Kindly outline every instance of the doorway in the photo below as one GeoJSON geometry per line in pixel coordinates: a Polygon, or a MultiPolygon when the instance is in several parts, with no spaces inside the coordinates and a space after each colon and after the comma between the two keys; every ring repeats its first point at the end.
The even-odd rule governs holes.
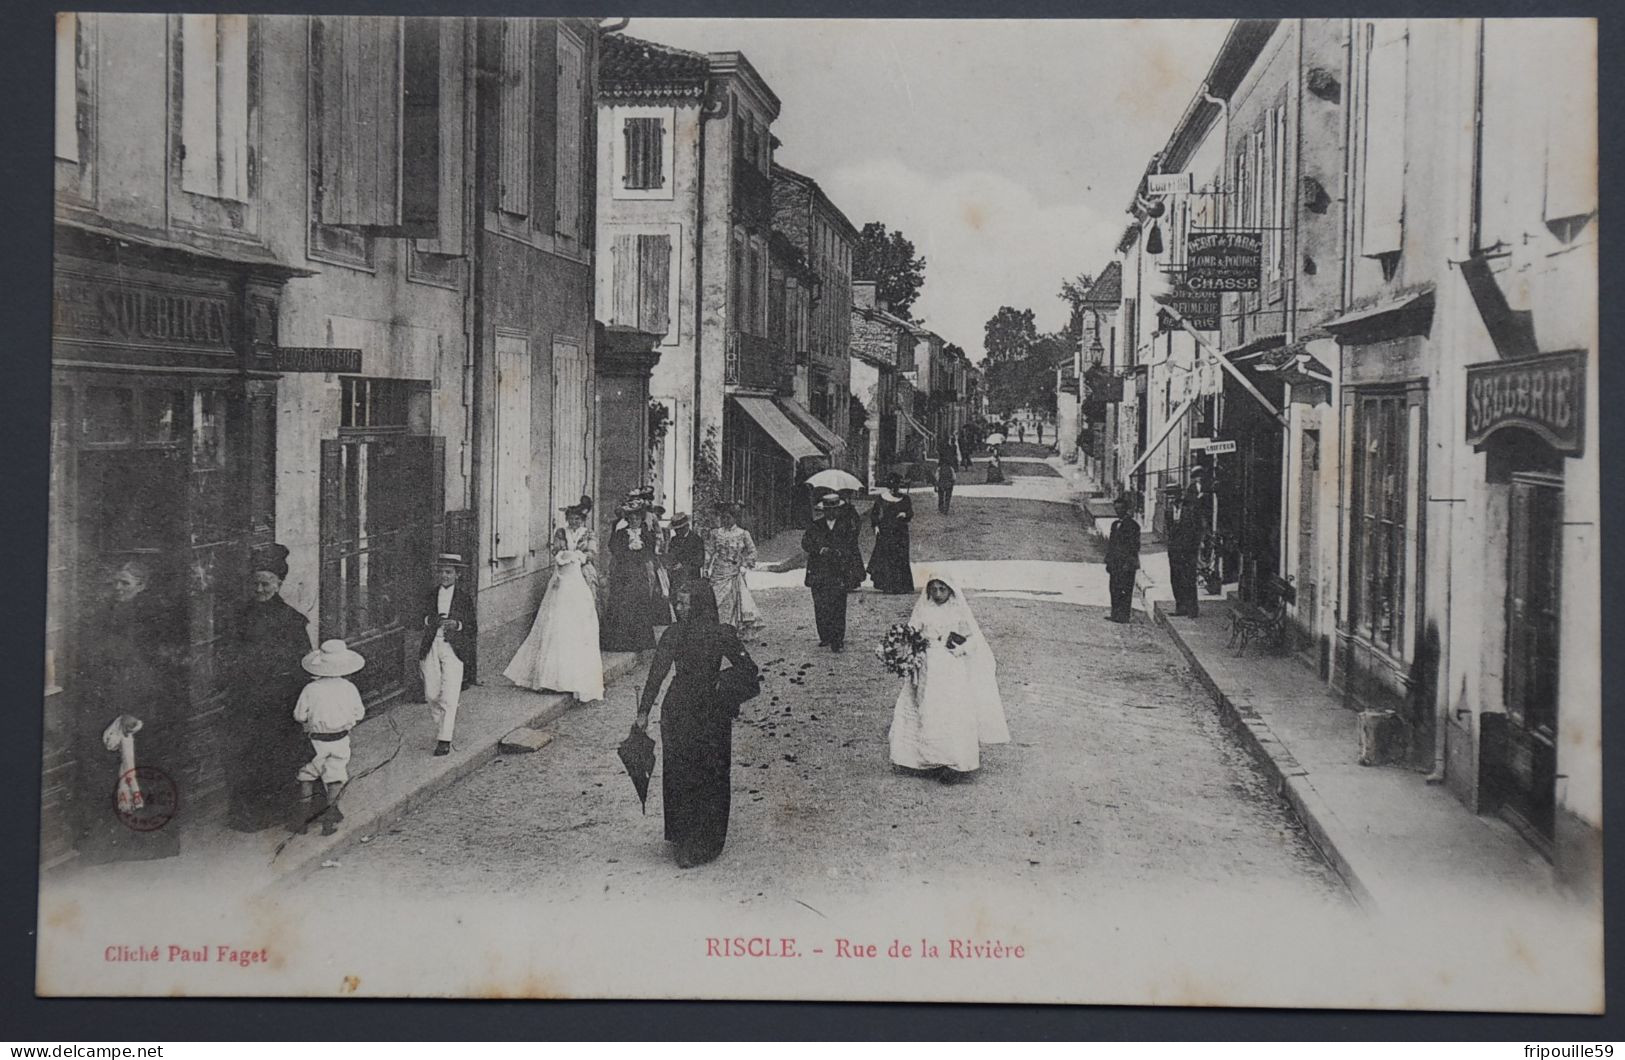
{"type": "Polygon", "coordinates": [[[1508,538],[1508,567],[1505,702],[1508,719],[1505,772],[1505,808],[1523,830],[1549,842],[1552,836],[1555,800],[1560,641],[1563,494],[1561,477],[1535,473],[1514,473],[1511,478],[1508,538]]]}

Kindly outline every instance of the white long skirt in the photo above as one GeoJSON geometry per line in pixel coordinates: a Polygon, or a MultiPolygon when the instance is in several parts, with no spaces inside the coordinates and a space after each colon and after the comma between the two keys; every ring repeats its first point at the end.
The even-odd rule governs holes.
{"type": "Polygon", "coordinates": [[[740,571],[736,573],[714,577],[711,582],[718,605],[719,621],[740,630],[761,626],[760,615],[746,581],[746,572],[740,571]]]}
{"type": "Polygon", "coordinates": [[[889,738],[891,762],[909,769],[949,768],[961,773],[979,769],[979,744],[1007,742],[1009,738],[996,688],[975,659],[952,653],[938,643],[930,644],[923,665],[912,680],[904,679],[896,701],[889,738]]]}
{"type": "Polygon", "coordinates": [[[595,598],[577,563],[556,568],[528,635],[503,674],[520,687],[574,694],[582,703],[604,699],[604,681],[599,639],[599,621],[595,598]]]}

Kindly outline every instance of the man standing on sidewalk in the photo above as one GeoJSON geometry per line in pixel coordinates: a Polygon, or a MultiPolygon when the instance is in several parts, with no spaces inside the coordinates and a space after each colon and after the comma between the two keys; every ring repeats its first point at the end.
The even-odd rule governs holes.
{"type": "Polygon", "coordinates": [[[1109,580],[1111,612],[1107,619],[1120,623],[1132,622],[1132,597],[1136,572],[1139,567],[1140,527],[1132,517],[1129,499],[1127,493],[1119,495],[1113,506],[1117,516],[1110,530],[1105,559],[1109,580]]]}
{"type": "Polygon", "coordinates": [[[816,504],[813,519],[802,537],[802,548],[808,557],[804,582],[811,591],[820,646],[827,646],[834,652],[843,652],[846,629],[848,583],[846,566],[839,539],[838,514],[841,502],[836,494],[825,494],[816,504]]]}
{"type": "Polygon", "coordinates": [[[1167,487],[1171,505],[1167,551],[1171,585],[1175,604],[1174,615],[1196,618],[1199,614],[1199,600],[1197,586],[1197,560],[1203,529],[1198,509],[1196,488],[1193,484],[1185,494],[1178,486],[1167,487]]]}
{"type": "Polygon", "coordinates": [[[442,756],[450,753],[466,664],[472,657],[475,612],[468,591],[459,584],[460,571],[466,566],[460,554],[441,553],[436,564],[437,584],[428,590],[423,607],[423,632],[420,644],[420,667],[424,682],[425,697],[437,728],[437,742],[433,755],[442,756]]]}
{"type": "Polygon", "coordinates": [[[936,478],[936,490],[938,498],[939,513],[947,514],[950,509],[952,496],[956,481],[956,473],[952,463],[939,460],[936,478]]]}

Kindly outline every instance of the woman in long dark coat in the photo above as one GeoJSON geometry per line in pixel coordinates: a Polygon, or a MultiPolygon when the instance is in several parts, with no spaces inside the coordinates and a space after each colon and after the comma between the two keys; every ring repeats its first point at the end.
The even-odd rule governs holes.
{"type": "Polygon", "coordinates": [[[876,532],[875,544],[871,554],[868,570],[875,588],[884,593],[911,593],[915,591],[911,568],[910,541],[910,525],[912,518],[912,501],[902,488],[903,476],[894,474],[890,478],[871,509],[870,520],[876,532]]]}
{"type": "Polygon", "coordinates": [[[620,519],[607,544],[610,560],[605,593],[605,614],[601,626],[601,646],[606,651],[639,652],[655,647],[650,560],[654,555],[654,542],[644,529],[643,504],[630,503],[619,509],[620,519]]]}
{"type": "Polygon", "coordinates": [[[286,547],[275,545],[253,556],[253,598],[240,609],[233,632],[227,729],[230,751],[228,824],[238,831],[257,831],[283,822],[300,808],[295,799],[295,774],[310,756],[308,739],[292,716],[292,707],[306,681],[299,663],[311,649],[307,618],[279,595],[288,571],[286,547]]]}
{"type": "Polygon", "coordinates": [[[676,671],[662,703],[662,792],[666,840],[674,845],[678,866],[687,868],[714,860],[724,848],[730,810],[732,725],[736,708],[718,697],[717,684],[724,660],[754,676],[757,669],[734,627],[718,622],[715,596],[707,582],[691,582],[677,592],[678,621],[663,633],[643,690],[634,728],[646,730],[655,699],[673,667],[676,671]]]}

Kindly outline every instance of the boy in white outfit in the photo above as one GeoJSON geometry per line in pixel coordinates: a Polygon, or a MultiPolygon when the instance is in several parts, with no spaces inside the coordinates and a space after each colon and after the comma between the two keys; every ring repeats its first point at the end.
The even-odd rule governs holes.
{"type": "Polygon", "coordinates": [[[296,773],[301,786],[300,813],[293,826],[294,833],[303,834],[311,820],[322,820],[322,835],[334,835],[343,816],[338,805],[339,796],[348,779],[347,765],[351,756],[350,730],[364,718],[365,710],[359,691],[346,677],[364,668],[364,657],[348,649],[343,640],[334,639],[323,642],[320,647],[303,658],[302,667],[316,678],[302,690],[293,712],[294,719],[302,724],[314,750],[314,757],[296,773]],[[308,814],[308,807],[320,790],[326,804],[317,814],[308,814]]]}

